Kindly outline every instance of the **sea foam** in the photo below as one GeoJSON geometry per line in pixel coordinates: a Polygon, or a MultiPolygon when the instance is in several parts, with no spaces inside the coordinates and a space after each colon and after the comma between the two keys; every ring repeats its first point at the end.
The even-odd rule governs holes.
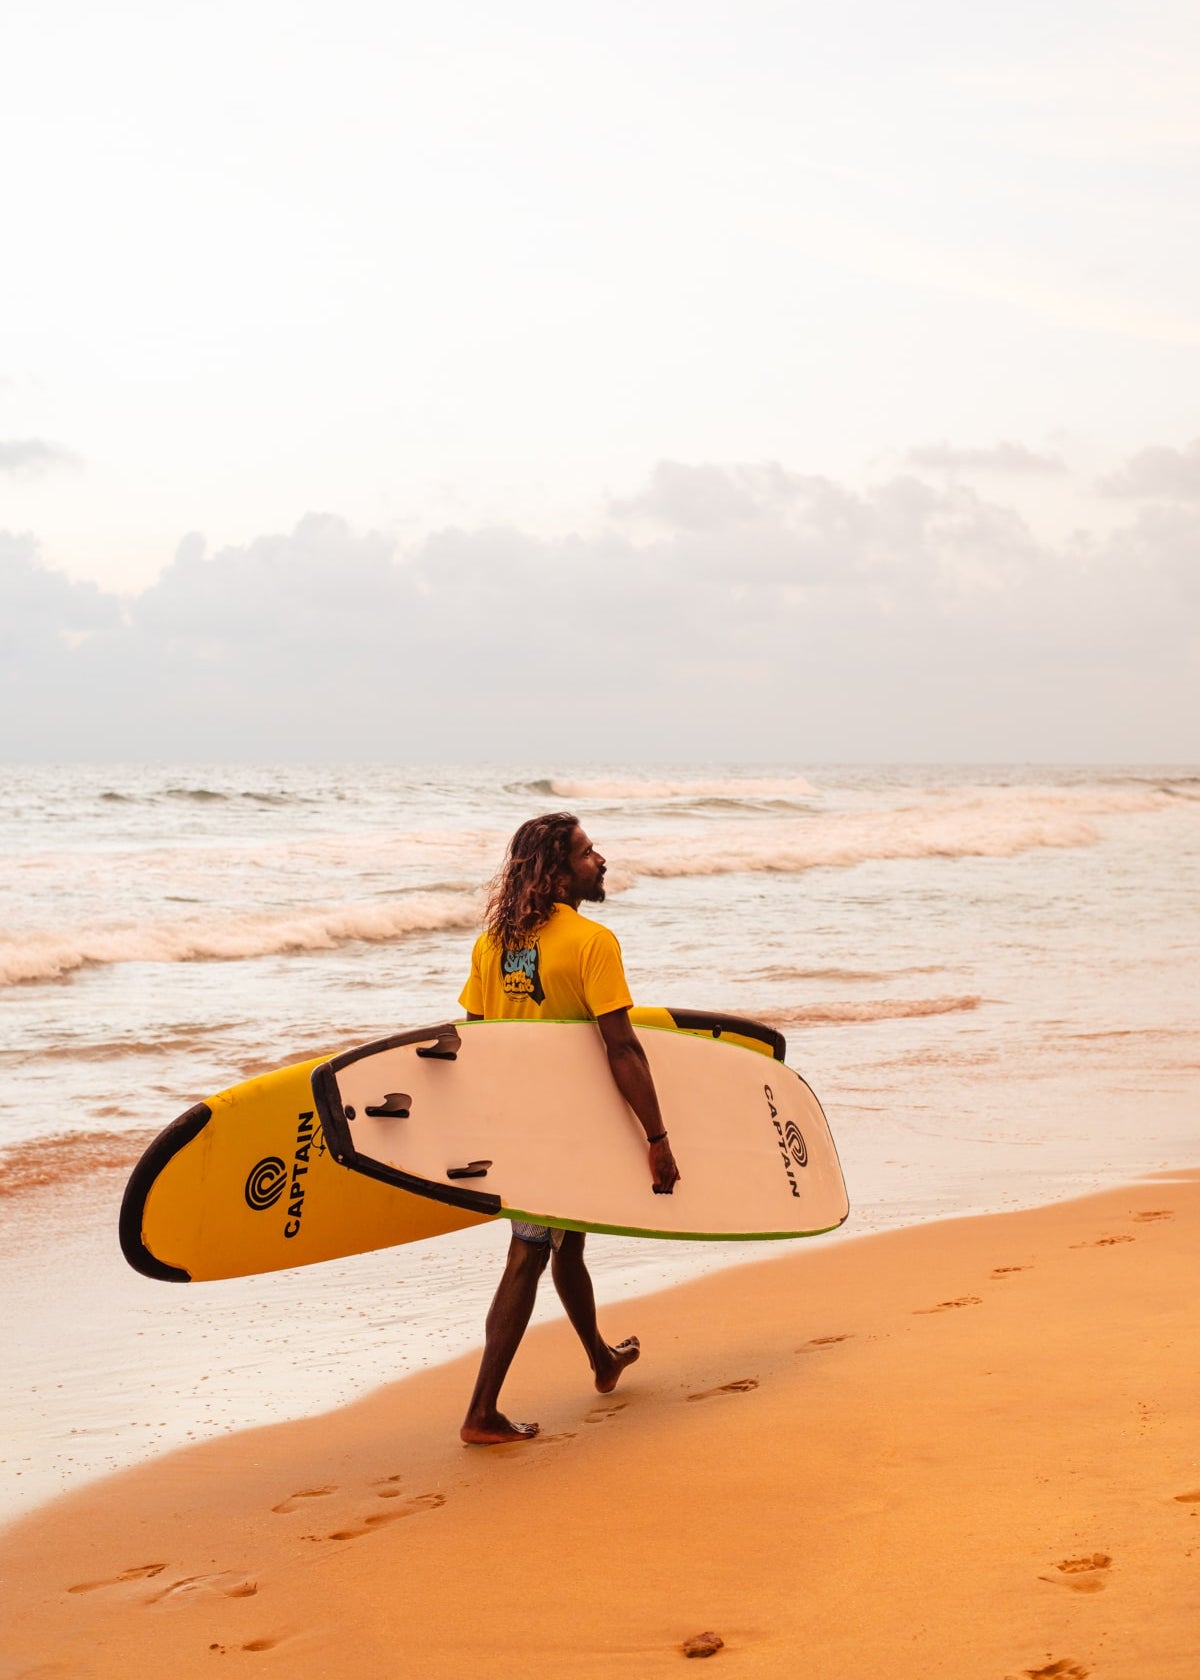
{"type": "Polygon", "coordinates": [[[277,916],[255,915],[167,920],[137,926],[85,929],[73,934],[35,935],[0,941],[0,986],[65,978],[82,968],[119,963],[235,960],[330,949],[352,942],[386,943],[414,934],[471,928],[478,923],[482,908],[475,895],[413,894],[393,904],[351,904],[277,916]]]}
{"type": "Polygon", "coordinates": [[[848,868],[871,862],[920,859],[1003,858],[1040,848],[1075,848],[1094,844],[1100,837],[1096,819],[1111,815],[1162,810],[1169,802],[1168,796],[1153,790],[1115,789],[979,794],[896,808],[846,812],[835,817],[761,823],[729,822],[715,835],[692,833],[629,842],[622,847],[619,861],[624,874],[669,878],[745,872],[799,873],[816,868],[848,868]]]}

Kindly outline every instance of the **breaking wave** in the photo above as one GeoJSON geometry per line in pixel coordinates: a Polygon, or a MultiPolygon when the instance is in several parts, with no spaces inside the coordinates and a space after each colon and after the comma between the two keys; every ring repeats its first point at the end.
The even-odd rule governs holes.
{"type": "Polygon", "coordinates": [[[169,786],[165,788],[136,793],[127,793],[108,788],[97,795],[100,802],[140,805],[155,805],[165,800],[203,805],[208,805],[241,801],[273,807],[287,807],[317,803],[314,796],[282,791],[255,789],[238,789],[226,791],[205,787],[169,786]]]}
{"type": "MultiPolygon", "coordinates": [[[[316,836],[276,845],[158,848],[122,854],[146,884],[146,919],[84,917],[77,925],[0,934],[0,986],[60,980],[82,969],[122,963],[249,959],[326,950],[357,942],[387,943],[418,935],[475,929],[481,916],[483,885],[498,859],[503,837],[495,830],[469,829],[316,836]],[[273,870],[284,870],[287,881],[313,884],[299,908],[257,912],[221,906],[255,900],[273,870]],[[377,887],[396,880],[398,867],[413,890],[382,900],[372,896],[377,887]],[[310,896],[327,902],[310,909],[310,896]]],[[[631,809],[608,819],[612,833],[599,837],[609,857],[609,892],[617,894],[644,879],[685,879],[759,873],[796,874],[905,860],[1003,859],[1041,848],[1086,848],[1102,838],[1102,819],[1125,814],[1181,810],[1178,794],[1149,785],[1127,785],[1078,788],[976,789],[893,805],[844,811],[780,809],[755,817],[747,808],[714,822],[696,819],[696,805],[677,807],[694,820],[666,825],[659,812],[631,809]]],[[[55,876],[66,870],[73,901],[111,902],[115,854],[38,854],[19,861],[22,902],[49,897],[55,876]]],[[[621,783],[558,783],[560,793],[583,787],[682,789],[685,784],[631,779],[621,783]]],[[[779,784],[715,782],[687,787],[761,787],[779,784]]]]}
{"type": "Polygon", "coordinates": [[[805,1004],[794,1007],[761,1011],[762,1017],[780,1026],[805,1026],[869,1023],[934,1016],[976,1010],[983,1000],[977,995],[909,999],[883,999],[805,1004]]]}
{"type": "Polygon", "coordinates": [[[657,780],[637,778],[585,779],[551,777],[528,783],[529,791],[568,800],[599,800],[613,802],[674,800],[737,802],[748,800],[808,801],[819,796],[819,790],[804,778],[796,777],[751,779],[747,778],[657,780]]]}
{"type": "Polygon", "coordinates": [[[865,863],[910,859],[1005,858],[1038,848],[1075,848],[1094,844],[1101,836],[1094,819],[1104,816],[1166,809],[1169,797],[1155,790],[1113,790],[1090,792],[1031,792],[1016,796],[981,796],[887,810],[860,811],[798,824],[728,823],[719,833],[640,838],[622,846],[618,863],[627,874],[666,878],[748,872],[798,873],[815,868],[848,868],[865,863]]]}
{"type": "Polygon", "coordinates": [[[756,970],[753,978],[779,982],[802,981],[879,983],[894,980],[903,975],[942,973],[945,965],[903,965],[885,970],[873,970],[832,966],[804,968],[787,965],[773,965],[756,970]]]}
{"type": "Polygon", "coordinates": [[[391,904],[330,907],[298,914],[233,916],[223,922],[209,918],[161,922],[133,927],[85,930],[69,935],[32,935],[0,942],[0,986],[61,979],[81,969],[130,962],[182,962],[204,960],[233,960],[331,949],[355,942],[385,943],[416,934],[477,927],[482,908],[476,895],[413,894],[391,904]]]}

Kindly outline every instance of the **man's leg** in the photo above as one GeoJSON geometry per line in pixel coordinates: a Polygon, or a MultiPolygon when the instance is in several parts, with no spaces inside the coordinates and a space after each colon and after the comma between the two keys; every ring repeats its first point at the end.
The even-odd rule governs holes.
{"type": "Polygon", "coordinates": [[[552,1275],[555,1286],[570,1321],[582,1343],[595,1375],[596,1389],[605,1394],[615,1389],[623,1369],[639,1357],[640,1347],[637,1337],[631,1337],[611,1348],[598,1332],[593,1286],[584,1259],[584,1233],[566,1230],[552,1260],[552,1275]]]}
{"type": "Polygon", "coordinates": [[[536,1423],[513,1423],[499,1412],[497,1404],[500,1390],[530,1318],[540,1278],[549,1254],[549,1244],[533,1243],[515,1235],[510,1240],[506,1266],[487,1316],[485,1346],[475,1387],[460,1434],[465,1443],[486,1445],[531,1438],[539,1429],[536,1423]]]}

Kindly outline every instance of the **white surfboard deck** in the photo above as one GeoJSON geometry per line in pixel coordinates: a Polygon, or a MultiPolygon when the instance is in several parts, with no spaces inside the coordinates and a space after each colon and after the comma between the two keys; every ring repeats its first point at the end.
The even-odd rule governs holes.
{"type": "MultiPolygon", "coordinates": [[[[487,1216],[462,1206],[404,1192],[393,1185],[340,1167],[328,1149],[314,1111],[311,1074],[333,1051],[229,1087],[192,1106],[154,1139],[130,1175],[122,1203],[119,1226],[121,1246],[130,1265],[145,1276],[173,1282],[211,1281],[306,1265],[451,1233],[482,1223],[487,1216]]],[[[759,1057],[782,1061],[786,1047],[781,1034],[764,1024],[735,1015],[644,1005],[631,1011],[633,1023],[723,1039],[745,1046],[759,1057]]]]}
{"type": "Polygon", "coordinates": [[[833,1139],[819,1102],[802,1078],[784,1065],[728,1042],[639,1028],[682,1179],[669,1197],[653,1193],[643,1130],[617,1090],[596,1023],[503,1021],[449,1024],[403,1035],[335,1058],[312,1072],[313,1093],[328,1146],[341,1164],[402,1189],[473,1211],[573,1229],[681,1239],[734,1240],[799,1237],[832,1230],[848,1217],[848,1199],[833,1139]]]}

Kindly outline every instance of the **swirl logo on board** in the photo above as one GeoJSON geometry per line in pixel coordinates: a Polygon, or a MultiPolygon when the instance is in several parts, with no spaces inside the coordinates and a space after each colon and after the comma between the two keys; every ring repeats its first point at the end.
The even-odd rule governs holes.
{"type": "Polygon", "coordinates": [[[794,1121],[788,1121],[784,1128],[784,1141],[793,1159],[799,1167],[806,1166],[808,1158],[806,1144],[802,1134],[794,1121]]]}
{"type": "Polygon", "coordinates": [[[262,1159],[252,1168],[245,1183],[244,1194],[248,1206],[255,1211],[264,1211],[274,1206],[283,1193],[287,1180],[287,1169],[283,1159],[272,1156],[262,1159]]]}

